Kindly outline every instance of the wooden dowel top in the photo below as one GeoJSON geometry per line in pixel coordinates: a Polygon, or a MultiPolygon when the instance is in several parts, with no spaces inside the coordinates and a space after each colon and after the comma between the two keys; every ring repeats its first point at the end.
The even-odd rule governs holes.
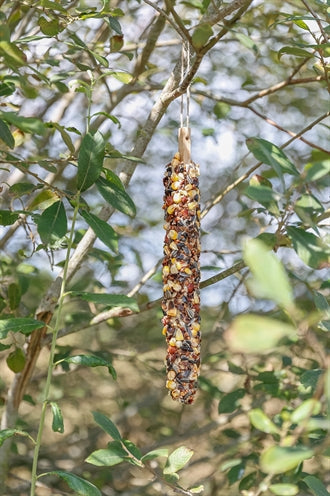
{"type": "Polygon", "coordinates": [[[178,133],[178,147],[181,160],[182,161],[186,164],[189,164],[191,161],[191,132],[190,128],[186,127],[180,127],[178,133]]]}

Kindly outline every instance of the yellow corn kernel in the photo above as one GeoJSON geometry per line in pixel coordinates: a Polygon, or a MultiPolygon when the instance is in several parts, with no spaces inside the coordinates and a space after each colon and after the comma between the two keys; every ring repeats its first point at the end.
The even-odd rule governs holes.
{"type": "Polygon", "coordinates": [[[200,302],[200,298],[198,294],[196,293],[195,292],[193,299],[194,304],[199,304],[200,302]]]}
{"type": "Polygon", "coordinates": [[[191,346],[192,344],[193,348],[198,348],[200,344],[198,339],[194,338],[191,341],[191,346]]]}
{"type": "Polygon", "coordinates": [[[195,209],[198,205],[199,204],[195,201],[191,202],[189,202],[188,205],[188,209],[191,210],[195,209]]]}
{"type": "Polygon", "coordinates": [[[163,271],[163,276],[168,276],[170,272],[170,269],[168,265],[164,265],[166,266],[163,266],[162,273],[163,271]]]}
{"type": "Polygon", "coordinates": [[[172,173],[171,176],[171,182],[174,182],[179,180],[179,176],[175,173],[172,173]]]}
{"type": "Polygon", "coordinates": [[[165,335],[166,335],[168,327],[166,326],[164,326],[162,330],[162,334],[165,335]]]}
{"type": "Polygon", "coordinates": [[[163,291],[165,294],[165,292],[170,290],[170,288],[169,284],[165,284],[163,287],[163,291]]]}
{"type": "Polygon", "coordinates": [[[185,190],[188,191],[189,191],[193,189],[193,185],[189,183],[185,185],[185,190]]]}
{"type": "Polygon", "coordinates": [[[182,262],[178,261],[175,262],[176,267],[178,270],[179,272],[183,267],[183,266],[182,262]]]}
{"type": "Polygon", "coordinates": [[[177,329],[175,333],[176,342],[177,341],[183,341],[184,337],[182,331],[179,329],[177,329]]]}
{"type": "Polygon", "coordinates": [[[167,309],[169,310],[167,312],[168,316],[175,317],[177,314],[177,310],[174,306],[174,308],[167,309]]]}
{"type": "Polygon", "coordinates": [[[174,337],[172,337],[169,341],[169,345],[173,347],[177,346],[176,345],[176,341],[174,337]]]}
{"type": "Polygon", "coordinates": [[[175,181],[173,182],[172,182],[171,186],[174,191],[178,190],[180,186],[180,181],[175,181]]]}
{"type": "Polygon", "coordinates": [[[172,380],[167,380],[166,383],[166,388],[170,390],[174,390],[176,387],[176,383],[172,380]]]}
{"type": "Polygon", "coordinates": [[[176,250],[177,248],[177,246],[175,242],[173,241],[172,241],[169,246],[170,246],[171,250],[176,250]]]}
{"type": "Polygon", "coordinates": [[[173,381],[175,379],[176,375],[175,371],[174,370],[170,370],[167,374],[167,377],[169,381],[173,381]]]}
{"type": "Polygon", "coordinates": [[[181,194],[178,192],[177,192],[173,195],[173,199],[174,203],[180,203],[181,199],[181,194]]]}
{"type": "Polygon", "coordinates": [[[189,197],[191,197],[191,198],[195,196],[196,194],[200,194],[199,193],[196,189],[191,189],[188,193],[189,197]]]}
{"type": "Polygon", "coordinates": [[[193,274],[192,273],[192,272],[187,266],[184,270],[185,273],[189,275],[193,274]]]}
{"type": "Polygon", "coordinates": [[[163,224],[164,231],[165,229],[167,231],[170,226],[170,224],[168,223],[167,223],[163,224]]]}
{"type": "Polygon", "coordinates": [[[200,324],[196,322],[195,321],[192,325],[192,336],[195,337],[197,336],[200,329],[200,324]]]}
{"type": "Polygon", "coordinates": [[[175,204],[171,204],[167,209],[167,213],[171,215],[172,213],[173,215],[173,213],[177,207],[177,205],[175,204]]]}
{"type": "Polygon", "coordinates": [[[172,240],[176,240],[178,238],[178,234],[176,230],[172,229],[169,232],[169,236],[172,240]]]}

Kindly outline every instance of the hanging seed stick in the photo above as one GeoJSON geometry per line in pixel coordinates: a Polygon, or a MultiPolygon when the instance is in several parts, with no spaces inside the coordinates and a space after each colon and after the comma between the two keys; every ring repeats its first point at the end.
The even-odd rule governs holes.
{"type": "Polygon", "coordinates": [[[190,154],[190,128],[180,128],[179,133],[179,151],[166,167],[164,178],[165,193],[164,198],[165,222],[164,227],[165,231],[163,269],[163,293],[162,308],[164,315],[163,320],[163,333],[166,337],[167,345],[166,365],[167,377],[166,386],[172,398],[186,404],[190,404],[194,401],[197,389],[197,381],[200,371],[200,346],[201,342],[200,325],[200,297],[199,293],[200,267],[199,259],[200,253],[200,217],[199,166],[191,161],[190,154]]]}

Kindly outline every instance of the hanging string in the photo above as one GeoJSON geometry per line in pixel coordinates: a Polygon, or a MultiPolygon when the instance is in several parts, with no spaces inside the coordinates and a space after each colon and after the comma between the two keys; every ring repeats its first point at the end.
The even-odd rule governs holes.
{"type": "MultiPolygon", "coordinates": [[[[184,127],[184,110],[186,110],[186,127],[189,128],[190,108],[190,83],[187,88],[186,93],[181,95],[180,104],[180,128],[184,127]]],[[[181,53],[181,75],[180,86],[183,82],[185,77],[190,69],[190,48],[188,43],[183,43],[181,53]]]]}

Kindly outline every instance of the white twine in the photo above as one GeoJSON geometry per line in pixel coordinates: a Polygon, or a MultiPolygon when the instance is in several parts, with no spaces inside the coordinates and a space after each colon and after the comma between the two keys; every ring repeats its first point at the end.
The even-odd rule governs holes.
{"type": "MultiPolygon", "coordinates": [[[[190,83],[187,87],[185,95],[183,94],[181,95],[180,104],[180,128],[184,127],[184,109],[186,112],[186,127],[189,128],[190,114],[190,83]],[[185,96],[185,102],[183,101],[185,96]]],[[[181,77],[180,86],[183,82],[185,77],[188,73],[190,69],[190,48],[188,43],[183,43],[181,53],[181,77]]]]}

